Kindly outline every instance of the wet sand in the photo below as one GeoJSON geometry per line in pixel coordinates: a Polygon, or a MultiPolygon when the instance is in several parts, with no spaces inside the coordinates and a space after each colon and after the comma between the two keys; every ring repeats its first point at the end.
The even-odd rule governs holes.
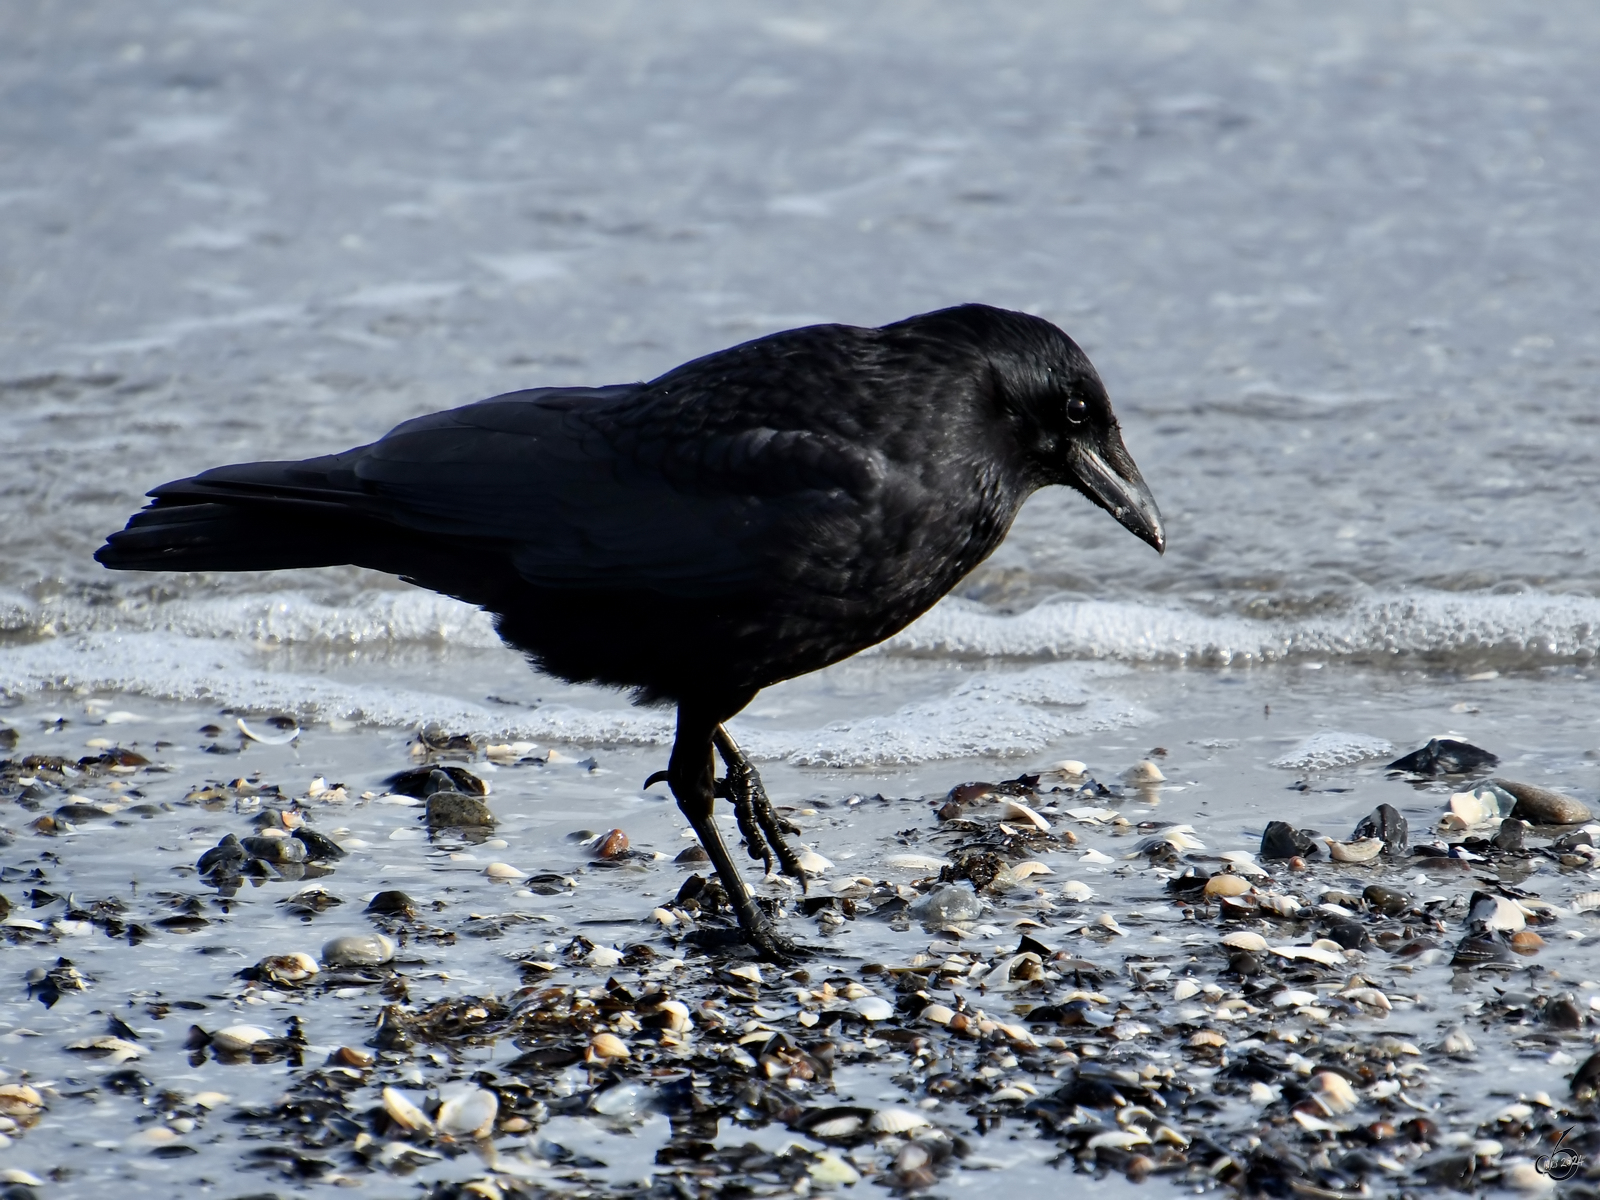
{"type": "MultiPolygon", "coordinates": [[[[1593,1162],[1594,1111],[1571,1082],[1600,1041],[1600,910],[1579,911],[1600,885],[1593,857],[1550,850],[1559,829],[1529,829],[1523,854],[1488,850],[1476,860],[1381,855],[1370,863],[1250,861],[1269,819],[1344,839],[1381,802],[1407,817],[1412,845],[1494,833],[1433,831],[1462,780],[1393,777],[1383,763],[1427,739],[1428,698],[1455,696],[1457,732],[1501,755],[1495,774],[1593,797],[1582,732],[1518,721],[1519,697],[1563,685],[1541,677],[1446,682],[1421,673],[1191,672],[1195,717],[1073,740],[1042,761],[945,762],[872,773],[766,765],[767,786],[822,862],[805,895],[781,879],[758,885],[816,956],[799,968],[777,968],[695,941],[720,923],[706,893],[687,901],[694,844],[664,789],[638,790],[665,750],[613,744],[427,749],[412,730],[309,724],[287,745],[249,741],[236,722],[269,739],[288,735],[259,714],[115,695],[36,694],[14,703],[0,810],[9,992],[0,1015],[8,1141],[0,1157],[16,1195],[292,1195],[356,1186],[374,1195],[707,1194],[734,1186],[761,1194],[883,1187],[939,1192],[1076,1186],[1091,1194],[1198,1188],[1356,1195],[1549,1184],[1533,1165],[1561,1133],[1593,1162]],[[465,769],[488,783],[493,829],[428,831],[419,799],[386,791],[385,778],[429,763],[465,769]],[[276,811],[334,841],[346,857],[200,877],[195,864],[222,839],[287,831],[276,811]],[[1521,898],[1534,952],[1456,966],[1474,891],[1521,898]],[[1395,750],[1320,771],[1285,766],[1307,730],[1335,728],[1357,712],[1393,733],[1395,750]],[[317,962],[330,940],[382,933],[395,944],[393,960],[369,966],[317,962]],[[598,859],[595,835],[623,829],[627,851],[598,859]],[[1081,758],[1095,783],[1048,772],[1050,761],[1081,758]],[[1141,787],[1121,777],[1142,760],[1166,777],[1141,787]]],[[[1134,702],[1148,679],[1133,671],[1118,686],[1134,702]]]]}

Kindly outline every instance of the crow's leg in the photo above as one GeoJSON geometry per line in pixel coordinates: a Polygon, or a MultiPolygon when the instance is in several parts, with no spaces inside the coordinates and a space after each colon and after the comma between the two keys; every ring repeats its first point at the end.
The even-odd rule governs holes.
{"type": "Polygon", "coordinates": [[[777,816],[772,807],[759,774],[724,727],[719,725],[714,734],[714,745],[726,765],[728,789],[752,858],[761,858],[770,872],[774,851],[784,874],[798,880],[805,891],[806,878],[796,854],[783,838],[785,833],[799,833],[799,827],[777,816]]]}
{"type": "Polygon", "coordinates": [[[714,735],[720,723],[715,716],[680,705],[677,733],[668,767],[668,782],[680,807],[710,858],[739,921],[745,940],[756,947],[765,959],[783,964],[798,960],[805,950],[777,932],[755,903],[714,823],[715,775],[712,755],[714,735]]]}

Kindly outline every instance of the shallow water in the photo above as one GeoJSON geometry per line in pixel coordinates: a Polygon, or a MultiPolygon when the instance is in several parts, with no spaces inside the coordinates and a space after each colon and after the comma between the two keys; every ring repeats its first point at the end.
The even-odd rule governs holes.
{"type": "MultiPolygon", "coordinates": [[[[582,853],[544,835],[615,824],[664,851],[679,838],[672,806],[633,789],[661,760],[671,720],[611,693],[539,680],[465,607],[350,569],[220,578],[110,575],[90,555],[151,485],[224,461],[318,453],[368,441],[405,417],[517,387],[639,379],[746,337],[817,319],[877,323],[965,299],[1029,309],[1060,323],[1098,364],[1168,524],[1170,551],[1159,559],[1073,495],[1044,492],[1029,502],[1005,546],[946,602],[876,652],[764,693],[734,726],[781,800],[941,795],[962,778],[1000,779],[1071,756],[1109,778],[1158,744],[1170,750],[1159,818],[1194,822],[1209,847],[1247,848],[1274,816],[1341,834],[1382,799],[1428,827],[1440,800],[1383,780],[1376,755],[1292,791],[1294,747],[1330,730],[1407,749],[1448,730],[1497,750],[1507,772],[1595,796],[1596,511],[1595,128],[1598,16],[1582,3],[1347,4],[1328,10],[1167,1],[1117,6],[791,6],[778,15],[730,5],[591,4],[566,12],[498,5],[11,5],[0,25],[0,408],[8,474],[0,499],[0,681],[24,755],[107,736],[176,768],[139,785],[158,803],[258,766],[289,791],[321,773],[367,791],[400,765],[418,723],[554,745],[613,774],[550,766],[495,773],[508,863],[576,872],[582,853]],[[227,710],[301,718],[298,746],[213,759],[192,732],[227,710]]],[[[60,1053],[113,992],[183,983],[228,1008],[260,941],[362,926],[357,901],[384,884],[458,890],[450,908],[516,909],[504,890],[405,841],[339,864],[346,904],[302,931],[251,888],[208,935],[33,945],[31,967],[65,953],[98,981],[48,1012],[18,994],[3,1019],[42,1035],[4,1042],[6,1069],[89,1079],[60,1053]]],[[[244,817],[189,810],[45,840],[6,796],[0,822],[21,835],[0,862],[26,872],[49,853],[50,892],[131,897],[130,861],[143,888],[200,891],[181,870],[244,817]]],[[[58,1107],[4,1155],[41,1172],[76,1140],[120,1142],[142,1105],[104,1093],[58,1107]],[[78,1121],[92,1110],[113,1131],[87,1140],[78,1121]]],[[[901,826],[897,808],[802,820],[819,851],[878,880],[899,827],[935,828],[924,805],[901,826]]],[[[283,1065],[183,1067],[178,1018],[147,1023],[163,1086],[259,1099],[284,1085],[283,1065]]],[[[226,1139],[171,1161],[120,1150],[82,1159],[89,1179],[151,1189],[227,1170],[238,1147],[226,1139]]],[[[582,909],[634,923],[677,889],[675,868],[584,878],[582,909]]],[[[1475,1071],[1522,1072],[1511,1091],[1564,1093],[1561,1068],[1481,1036],[1478,1065],[1453,1064],[1465,1122],[1475,1071]]],[[[448,984],[505,994],[517,981],[498,954],[500,942],[464,938],[411,974],[448,970],[448,984]]],[[[370,1035],[371,997],[270,1001],[273,1021],[303,1010],[319,1047],[370,1035]]],[[[905,961],[916,939],[853,920],[828,943],[857,963],[905,961]]],[[[355,803],[320,824],[384,846],[407,811],[355,803]]],[[[1442,975],[1424,980],[1438,1010],[1391,1017],[1429,1045],[1458,1012],[1442,975]]],[[[1535,965],[1579,983],[1600,973],[1584,941],[1552,940],[1535,965]]],[[[660,1118],[598,1157],[648,1175],[660,1118]]],[[[1012,1122],[1002,1136],[1032,1171],[1059,1151],[1012,1122]]],[[[893,1090],[869,1068],[840,1067],[840,1091],[893,1090]]],[[[1148,892],[1130,878],[1103,893],[1117,912],[1148,892]]],[[[971,1169],[949,1185],[993,1191],[995,1175],[971,1169]]]]}

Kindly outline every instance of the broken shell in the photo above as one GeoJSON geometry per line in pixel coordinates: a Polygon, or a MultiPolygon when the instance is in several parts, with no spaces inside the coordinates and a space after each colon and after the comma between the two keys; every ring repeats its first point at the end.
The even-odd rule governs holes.
{"type": "Polygon", "coordinates": [[[480,1088],[446,1099],[441,1105],[436,1115],[437,1125],[441,1132],[456,1137],[484,1138],[491,1134],[498,1111],[498,1097],[494,1092],[480,1088]]]}
{"type": "Polygon", "coordinates": [[[1230,874],[1218,874],[1208,879],[1204,887],[1204,894],[1208,896],[1239,896],[1251,890],[1251,885],[1247,880],[1239,876],[1230,874]]]}
{"type": "Polygon", "coordinates": [[[621,1039],[610,1033],[602,1032],[594,1036],[589,1047],[589,1056],[594,1059],[631,1058],[631,1051],[621,1039]]]}
{"type": "Polygon", "coordinates": [[[890,855],[885,860],[886,865],[895,869],[933,871],[937,871],[950,864],[948,859],[927,855],[907,853],[890,855]]]}
{"type": "Polygon", "coordinates": [[[259,1027],[243,1024],[226,1027],[211,1035],[211,1046],[224,1052],[235,1053],[247,1050],[256,1043],[274,1037],[270,1032],[259,1027]]]}
{"type": "Polygon", "coordinates": [[[1268,944],[1265,938],[1259,934],[1247,931],[1238,931],[1227,935],[1222,938],[1222,943],[1230,948],[1252,952],[1265,952],[1268,948],[1268,944]]]}
{"type": "Polygon", "coordinates": [[[432,1132],[434,1128],[433,1123],[419,1107],[403,1094],[391,1087],[384,1087],[381,1093],[381,1103],[384,1110],[395,1123],[407,1130],[432,1132]]]}
{"type": "Polygon", "coordinates": [[[321,956],[323,963],[331,967],[340,966],[374,966],[386,963],[394,957],[395,942],[381,934],[344,936],[332,939],[322,946],[321,956]]]}
{"type": "Polygon", "coordinates": [[[287,954],[270,956],[257,964],[256,971],[270,982],[284,984],[298,984],[321,972],[315,957],[303,952],[294,952],[287,954]]]}
{"type": "Polygon", "coordinates": [[[241,734],[250,740],[267,745],[285,745],[291,743],[300,736],[300,729],[296,724],[286,732],[277,734],[266,734],[252,728],[241,718],[236,718],[236,724],[241,734]]]}
{"type": "Polygon", "coordinates": [[[1025,803],[1012,799],[1006,801],[1001,807],[1001,819],[1026,822],[1040,832],[1049,832],[1052,828],[1049,821],[1025,803]]]}
{"type": "Polygon", "coordinates": [[[930,1126],[931,1122],[917,1111],[902,1107],[889,1107],[874,1113],[868,1122],[868,1126],[873,1132],[890,1133],[903,1133],[911,1130],[930,1126]]]}
{"type": "Polygon", "coordinates": [[[1328,845],[1331,857],[1336,861],[1354,863],[1371,861],[1381,853],[1384,843],[1381,838],[1367,838],[1345,844],[1332,838],[1324,837],[1324,842],[1328,845]]]}

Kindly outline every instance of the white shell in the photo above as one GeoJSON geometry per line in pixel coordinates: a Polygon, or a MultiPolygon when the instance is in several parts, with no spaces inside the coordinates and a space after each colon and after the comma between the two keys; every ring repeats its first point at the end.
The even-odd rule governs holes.
{"type": "Polygon", "coordinates": [[[927,855],[910,853],[888,855],[885,861],[886,865],[894,869],[936,871],[950,865],[948,859],[927,855]]]}
{"type": "Polygon", "coordinates": [[[889,1107],[874,1113],[867,1124],[873,1132],[900,1133],[919,1128],[931,1126],[931,1122],[918,1111],[902,1107],[889,1107]]]}
{"type": "Polygon", "coordinates": [[[498,1112],[498,1098],[494,1092],[480,1088],[450,1097],[442,1103],[435,1118],[441,1132],[456,1137],[484,1138],[491,1132],[498,1112]]]}
{"type": "Polygon", "coordinates": [[[1048,832],[1052,829],[1049,821],[1028,805],[1010,798],[1002,806],[1001,819],[1027,822],[1040,832],[1048,832]]]}
{"type": "Polygon", "coordinates": [[[252,729],[241,717],[235,720],[239,730],[247,739],[266,745],[286,745],[298,738],[301,732],[298,726],[286,733],[278,734],[265,734],[252,729]]]}
{"type": "Polygon", "coordinates": [[[1125,1149],[1138,1145],[1150,1145],[1150,1138],[1141,1131],[1130,1129],[1104,1132],[1089,1139],[1086,1145],[1090,1149],[1108,1148],[1115,1149],[1125,1149]]]}
{"type": "Polygon", "coordinates": [[[861,1117],[853,1115],[844,1115],[820,1122],[811,1126],[807,1132],[813,1136],[820,1138],[842,1138],[852,1136],[859,1131],[864,1123],[861,1117]]]}
{"type": "Polygon", "coordinates": [[[1349,1082],[1342,1076],[1332,1072],[1321,1072],[1313,1076],[1311,1082],[1319,1104],[1331,1115],[1340,1115],[1354,1110],[1359,1102],[1349,1082]]]}
{"type": "Polygon", "coordinates": [[[1260,952],[1268,949],[1268,944],[1265,938],[1259,934],[1247,931],[1239,931],[1227,935],[1222,938],[1222,943],[1231,948],[1253,952],[1260,952]]]}
{"type": "Polygon", "coordinates": [[[1122,774],[1123,781],[1130,784],[1139,785],[1144,785],[1163,782],[1166,778],[1157,765],[1148,759],[1136,763],[1122,774]]]}
{"type": "Polygon", "coordinates": [[[223,1028],[212,1035],[211,1045],[224,1051],[235,1052],[247,1049],[255,1043],[273,1037],[270,1032],[259,1027],[241,1024],[223,1028]]]}
{"type": "Polygon", "coordinates": [[[856,1000],[854,1006],[857,1013],[864,1019],[868,1021],[879,1021],[886,1020],[892,1017],[894,1012],[893,1006],[887,1001],[874,995],[868,995],[856,1000]]]}
{"type": "Polygon", "coordinates": [[[409,1130],[432,1132],[434,1127],[432,1122],[418,1106],[402,1093],[391,1087],[385,1087],[381,1094],[381,1104],[387,1114],[401,1127],[409,1130]]]}

